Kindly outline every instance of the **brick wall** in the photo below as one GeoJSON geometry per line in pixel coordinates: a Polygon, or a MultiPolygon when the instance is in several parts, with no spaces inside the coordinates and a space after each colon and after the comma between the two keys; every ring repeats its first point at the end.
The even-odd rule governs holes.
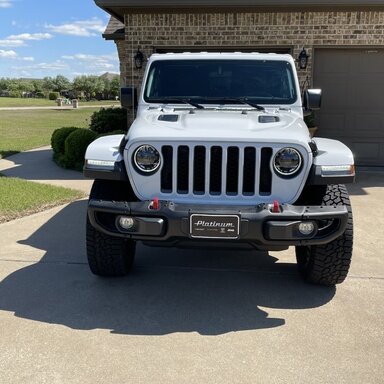
{"type": "Polygon", "coordinates": [[[125,15],[126,34],[125,41],[117,41],[118,50],[121,62],[122,82],[128,86],[132,85],[132,73],[134,78],[134,85],[139,88],[144,70],[132,70],[132,56],[136,53],[138,46],[147,57],[153,52],[153,47],[197,47],[202,49],[211,46],[224,47],[249,47],[257,51],[257,47],[287,47],[292,49],[293,56],[296,57],[304,46],[311,57],[306,71],[298,71],[301,84],[305,81],[306,77],[311,76],[313,59],[313,47],[324,46],[384,46],[384,12],[287,12],[265,13],[173,13],[129,14],[125,15]]]}

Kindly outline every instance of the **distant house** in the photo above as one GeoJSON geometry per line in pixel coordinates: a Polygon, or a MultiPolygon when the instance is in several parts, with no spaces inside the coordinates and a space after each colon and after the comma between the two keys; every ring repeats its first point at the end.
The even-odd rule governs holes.
{"type": "Polygon", "coordinates": [[[110,81],[111,81],[117,77],[120,77],[120,74],[116,73],[113,73],[107,72],[103,74],[100,77],[100,78],[109,80],[110,81]]]}
{"type": "Polygon", "coordinates": [[[0,97],[8,97],[10,96],[10,92],[7,90],[0,90],[0,97]]]}
{"type": "Polygon", "coordinates": [[[140,87],[145,65],[140,69],[135,69],[134,58],[138,49],[148,58],[153,52],[208,51],[244,51],[289,53],[297,58],[304,48],[309,57],[307,68],[299,71],[299,78],[303,88],[309,85],[323,89],[323,108],[316,116],[319,135],[341,140],[353,149],[358,164],[384,166],[384,93],[382,89],[384,82],[384,0],[236,0],[95,0],[96,4],[112,16],[104,35],[105,39],[115,41],[120,58],[122,83],[131,86],[140,87]]]}

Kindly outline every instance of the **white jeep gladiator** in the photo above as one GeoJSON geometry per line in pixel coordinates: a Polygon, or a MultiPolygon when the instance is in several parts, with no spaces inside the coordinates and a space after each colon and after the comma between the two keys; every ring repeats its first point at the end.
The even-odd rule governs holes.
{"type": "Polygon", "coordinates": [[[326,285],[341,283],[346,278],[351,261],[353,236],[352,210],[345,184],[354,181],[355,172],[353,155],[347,147],[338,141],[322,138],[311,138],[303,119],[303,112],[320,108],[321,90],[306,90],[302,98],[293,58],[288,55],[249,53],[183,53],[179,54],[155,54],[149,59],[137,108],[137,116],[126,135],[113,135],[97,139],[87,148],[84,170],[86,176],[95,179],[88,204],[87,227],[87,254],[91,272],[103,276],[120,276],[129,273],[134,258],[136,242],[141,241],[148,245],[176,247],[234,247],[279,251],[295,245],[299,270],[306,281],[326,285]]]}

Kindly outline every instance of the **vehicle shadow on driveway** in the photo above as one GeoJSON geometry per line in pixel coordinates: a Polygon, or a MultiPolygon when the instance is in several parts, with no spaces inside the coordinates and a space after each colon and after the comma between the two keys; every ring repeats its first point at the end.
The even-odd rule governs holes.
{"type": "Polygon", "coordinates": [[[164,249],[139,246],[133,273],[126,278],[104,279],[91,275],[86,264],[84,241],[84,221],[87,201],[78,201],[66,207],[22,243],[47,252],[40,262],[20,269],[11,274],[0,283],[0,310],[11,311],[18,317],[43,322],[57,324],[80,330],[107,329],[114,333],[134,335],[162,335],[178,332],[197,332],[203,335],[217,335],[235,331],[264,329],[282,326],[286,323],[283,318],[269,317],[267,309],[305,309],[319,307],[331,301],[336,289],[303,284],[297,274],[295,264],[276,263],[277,259],[264,252],[248,251],[221,251],[164,249]]]}
{"type": "Polygon", "coordinates": [[[369,194],[367,189],[376,187],[380,188],[384,187],[384,171],[380,169],[381,170],[376,170],[372,166],[371,168],[361,169],[357,168],[355,183],[351,184],[347,184],[347,189],[350,195],[355,196],[360,196],[360,195],[364,196],[369,194]]]}
{"type": "Polygon", "coordinates": [[[1,171],[5,176],[14,177],[26,178],[30,180],[84,180],[85,178],[81,172],[60,168],[53,160],[53,151],[49,148],[42,148],[16,154],[6,158],[5,161],[8,161],[8,168],[4,167],[1,171]]]}

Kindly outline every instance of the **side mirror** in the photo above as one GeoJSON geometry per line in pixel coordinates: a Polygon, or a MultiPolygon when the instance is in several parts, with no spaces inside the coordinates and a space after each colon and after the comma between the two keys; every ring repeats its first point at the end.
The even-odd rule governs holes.
{"type": "Polygon", "coordinates": [[[132,109],[136,109],[138,104],[137,95],[137,89],[135,88],[128,87],[125,87],[121,88],[120,96],[121,104],[123,108],[132,109]]]}
{"type": "Polygon", "coordinates": [[[304,99],[303,103],[305,111],[306,110],[316,110],[320,109],[321,105],[322,93],[321,89],[309,89],[305,91],[304,95],[304,99]]]}

